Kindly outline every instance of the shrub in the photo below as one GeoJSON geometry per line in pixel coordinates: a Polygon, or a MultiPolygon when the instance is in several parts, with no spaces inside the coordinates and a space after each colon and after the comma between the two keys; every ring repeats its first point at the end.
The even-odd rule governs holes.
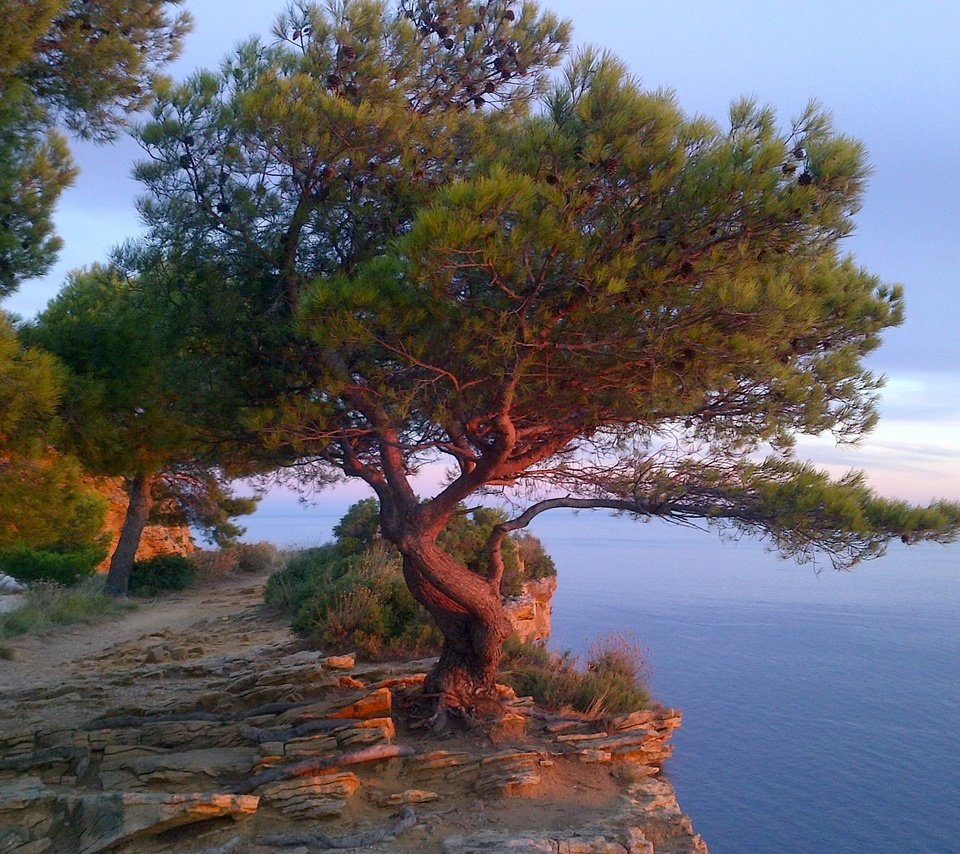
{"type": "MultiPolygon", "coordinates": [[[[353,505],[334,530],[336,542],[291,555],[283,568],[271,574],[265,589],[265,601],[289,614],[294,630],[324,648],[349,646],[369,657],[402,654],[429,654],[438,650],[443,639],[428,613],[415,600],[404,582],[398,551],[379,537],[379,509],[376,500],[369,499],[353,505]]],[[[468,511],[464,507],[449,523],[438,539],[443,548],[473,571],[485,575],[487,571],[487,540],[494,526],[506,520],[502,512],[483,507],[468,511]]],[[[535,536],[507,537],[503,547],[504,573],[501,588],[504,595],[519,595],[525,579],[556,573],[552,563],[535,536]]]]}
{"type": "Polygon", "coordinates": [[[240,572],[249,573],[260,573],[272,568],[278,563],[279,552],[276,546],[267,542],[248,544],[238,544],[230,549],[235,555],[235,569],[240,572]]]}
{"type": "Polygon", "coordinates": [[[568,652],[552,653],[541,646],[511,639],[505,644],[503,665],[506,669],[499,677],[521,695],[531,696],[541,705],[549,709],[573,709],[591,717],[626,713],[647,707],[650,699],[644,683],[650,672],[645,655],[637,644],[620,635],[604,637],[591,647],[585,667],[580,668],[576,659],[568,652]]]}
{"type": "Polygon", "coordinates": [[[526,580],[535,580],[550,576],[555,576],[557,571],[553,560],[546,552],[539,538],[528,532],[522,531],[512,534],[513,540],[523,566],[523,575],[526,580]]]}
{"type": "Polygon", "coordinates": [[[296,614],[304,600],[310,597],[314,593],[330,584],[332,580],[332,565],[342,559],[333,543],[324,546],[308,549],[295,553],[288,558],[285,566],[271,575],[266,584],[264,596],[266,603],[279,608],[292,617],[296,614]]]}
{"type": "Polygon", "coordinates": [[[288,567],[287,581],[292,582],[304,563],[312,565],[313,571],[300,575],[299,592],[311,591],[300,602],[292,626],[296,631],[321,647],[341,649],[348,645],[362,655],[371,658],[401,654],[426,654],[438,650],[441,638],[428,614],[413,598],[403,579],[399,557],[394,550],[376,545],[361,553],[346,557],[338,556],[335,549],[324,552],[319,562],[315,553],[306,562],[292,560],[288,567]]]}
{"type": "Polygon", "coordinates": [[[178,555],[160,555],[152,558],[135,562],[130,576],[129,587],[130,592],[142,595],[153,595],[159,592],[186,589],[194,581],[195,571],[193,564],[188,558],[178,555]]]}
{"type": "Polygon", "coordinates": [[[214,550],[198,550],[190,554],[189,559],[195,571],[194,581],[213,582],[220,581],[235,569],[237,564],[237,559],[233,549],[218,549],[214,550]]]}
{"type": "Polygon", "coordinates": [[[106,552],[102,545],[97,544],[65,551],[16,547],[3,550],[0,554],[0,571],[23,582],[45,581],[70,586],[94,574],[96,567],[104,557],[106,552]]]}
{"type": "Polygon", "coordinates": [[[40,582],[32,585],[24,595],[25,599],[22,606],[13,611],[0,615],[0,638],[47,631],[54,627],[76,623],[95,623],[120,614],[134,606],[103,594],[103,577],[92,577],[71,588],[48,582],[40,582]]]}

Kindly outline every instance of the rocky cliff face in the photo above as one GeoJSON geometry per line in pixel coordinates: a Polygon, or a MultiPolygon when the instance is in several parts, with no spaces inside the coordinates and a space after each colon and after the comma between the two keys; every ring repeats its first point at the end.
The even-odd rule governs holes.
{"type": "MultiPolygon", "coordinates": [[[[159,555],[168,554],[188,555],[196,550],[189,527],[185,525],[176,526],[148,525],[144,530],[136,556],[136,560],[145,560],[159,555]]],[[[116,546],[127,508],[127,493],[122,478],[104,478],[94,481],[95,488],[108,499],[108,507],[103,531],[111,536],[107,556],[97,569],[104,572],[108,569],[110,557],[116,546]]]]}
{"type": "MultiPolygon", "coordinates": [[[[424,851],[485,854],[706,854],[706,847],[678,805],[671,785],[659,774],[681,714],[660,707],[600,721],[543,712],[501,685],[506,711],[502,726],[487,736],[436,737],[396,715],[413,708],[425,675],[417,666],[428,662],[358,666],[351,655],[322,658],[314,651],[291,651],[289,644],[270,643],[256,655],[216,654],[214,636],[191,638],[172,632],[168,644],[183,653],[153,667],[143,647],[126,648],[127,662],[102,655],[100,682],[141,659],[138,678],[163,688],[154,695],[54,727],[0,728],[0,851],[33,854],[48,851],[82,854],[108,850],[132,854],[241,851],[262,854],[299,844],[320,848],[362,848],[372,854],[419,854],[424,851]],[[171,829],[227,816],[244,821],[182,831],[174,841],[162,834],[171,829]],[[189,648],[183,640],[202,640],[189,648]]],[[[35,689],[19,699],[42,699],[35,689]]]]}
{"type": "Polygon", "coordinates": [[[536,642],[548,640],[551,632],[552,599],[557,587],[557,576],[548,576],[543,578],[526,582],[523,586],[523,593],[519,596],[506,598],[504,604],[506,612],[515,633],[521,642],[536,642]]]}

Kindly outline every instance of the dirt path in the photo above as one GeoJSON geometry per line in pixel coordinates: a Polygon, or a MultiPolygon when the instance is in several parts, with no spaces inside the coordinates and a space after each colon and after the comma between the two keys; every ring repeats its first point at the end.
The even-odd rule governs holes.
{"type": "Polygon", "coordinates": [[[132,677],[135,667],[179,657],[195,658],[200,655],[240,653],[251,644],[250,625],[256,624],[256,644],[290,641],[290,635],[283,623],[267,614],[261,600],[266,576],[243,575],[143,603],[120,618],[93,625],[72,626],[45,635],[14,638],[5,643],[15,651],[13,660],[0,662],[0,732],[10,725],[23,726],[25,715],[31,722],[48,724],[57,717],[66,721],[78,711],[76,705],[88,706],[92,712],[103,703],[108,693],[113,693],[112,701],[116,703],[118,693],[136,694],[136,681],[132,677]],[[65,703],[63,697],[77,696],[74,704],[65,703]]]}

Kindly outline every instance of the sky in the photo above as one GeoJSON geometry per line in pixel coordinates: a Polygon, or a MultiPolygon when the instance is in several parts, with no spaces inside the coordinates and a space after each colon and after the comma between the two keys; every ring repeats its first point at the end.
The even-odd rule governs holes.
{"type": "MultiPolygon", "coordinates": [[[[960,239],[960,3],[951,0],[902,2],[843,0],[790,3],[756,0],[676,0],[656,3],[633,0],[550,0],[541,4],[573,22],[573,43],[610,49],[647,88],[672,88],[685,111],[724,120],[731,101],[746,94],[774,107],[785,125],[814,97],[833,113],[837,129],[864,142],[873,171],[855,231],[845,245],[859,263],[884,280],[905,285],[907,317],[904,326],[886,333],[883,346],[867,359],[871,370],[886,377],[879,427],[857,447],[836,446],[830,437],[802,438],[797,452],[837,473],[862,467],[879,493],[921,501],[937,498],[960,499],[960,279],[957,262],[960,239]]],[[[72,144],[81,175],[59,204],[55,223],[65,243],[58,265],[43,279],[27,283],[2,308],[31,317],[57,292],[68,270],[106,259],[112,247],[140,232],[134,200],[141,191],[129,174],[141,151],[127,138],[111,146],[72,144]]],[[[269,38],[270,25],[284,4],[246,0],[185,0],[196,26],[171,74],[178,79],[201,67],[214,67],[239,41],[256,34],[269,38]]]]}

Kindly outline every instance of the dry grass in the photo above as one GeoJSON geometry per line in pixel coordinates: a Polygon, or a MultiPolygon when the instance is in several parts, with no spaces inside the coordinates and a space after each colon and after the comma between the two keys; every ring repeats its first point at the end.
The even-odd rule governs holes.
{"type": "MultiPolygon", "coordinates": [[[[24,604],[13,611],[0,615],[0,639],[23,635],[44,633],[60,626],[79,623],[92,624],[118,616],[136,606],[107,596],[103,592],[104,578],[93,577],[73,587],[65,587],[52,583],[39,582],[30,586],[24,595],[24,604]]],[[[12,651],[6,646],[6,655],[0,646],[0,657],[11,657],[12,651]]]]}

